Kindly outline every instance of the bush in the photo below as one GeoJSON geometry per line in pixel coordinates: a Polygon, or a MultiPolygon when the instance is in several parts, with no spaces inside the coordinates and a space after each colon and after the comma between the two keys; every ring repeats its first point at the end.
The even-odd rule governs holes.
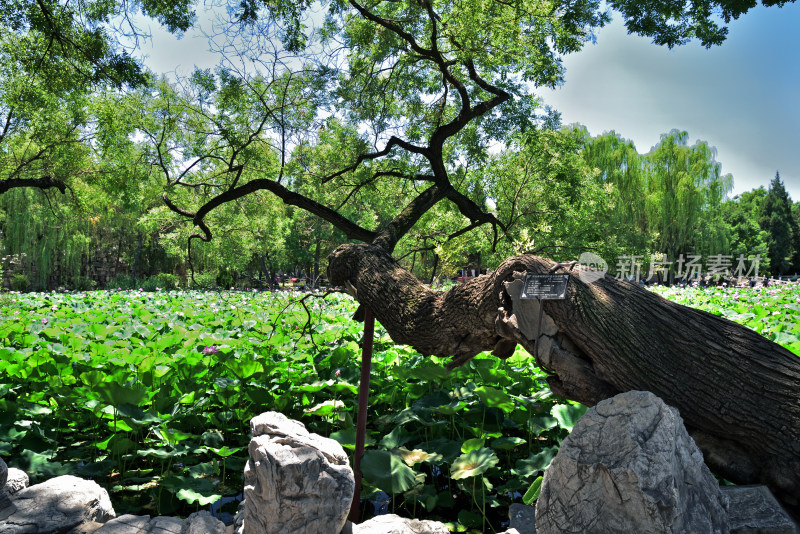
{"type": "Polygon", "coordinates": [[[234,286],[235,282],[232,272],[229,268],[221,268],[216,277],[216,285],[222,289],[226,289],[230,288],[234,286]]]}
{"type": "Polygon", "coordinates": [[[86,276],[75,276],[72,281],[72,285],[71,289],[79,291],[86,291],[94,289],[97,287],[97,282],[86,276]]]}
{"type": "Polygon", "coordinates": [[[155,277],[161,289],[173,290],[179,288],[182,284],[182,280],[179,276],[169,273],[160,273],[155,277]]]}
{"type": "Polygon", "coordinates": [[[134,288],[134,281],[133,277],[129,275],[122,274],[114,277],[115,278],[110,279],[107,285],[108,289],[121,289],[125,290],[134,288]]]}
{"type": "Polygon", "coordinates": [[[17,273],[11,276],[11,288],[16,291],[25,291],[30,285],[30,281],[25,273],[17,273]]]}
{"type": "Polygon", "coordinates": [[[193,287],[200,288],[206,288],[204,289],[212,288],[216,286],[216,279],[217,277],[215,273],[195,273],[194,277],[194,281],[193,285],[190,277],[189,282],[193,287]]]}
{"type": "Polygon", "coordinates": [[[148,278],[138,280],[136,286],[137,288],[141,288],[142,290],[151,292],[161,288],[160,283],[156,275],[148,278]]]}

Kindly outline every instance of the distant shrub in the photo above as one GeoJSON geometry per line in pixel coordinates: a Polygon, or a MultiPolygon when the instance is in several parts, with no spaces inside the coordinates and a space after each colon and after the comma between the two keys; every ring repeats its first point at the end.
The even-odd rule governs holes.
{"type": "Polygon", "coordinates": [[[97,282],[86,276],[75,276],[72,280],[71,289],[79,291],[86,291],[94,289],[97,287],[97,282]]]}
{"type": "Polygon", "coordinates": [[[158,286],[163,289],[172,290],[181,287],[182,281],[180,277],[176,275],[169,273],[160,273],[155,277],[158,282],[158,286]]]}
{"type": "Polygon", "coordinates": [[[217,275],[214,273],[208,272],[210,273],[194,273],[194,281],[193,285],[190,277],[190,284],[197,288],[212,288],[216,286],[216,281],[217,275]]]}
{"type": "Polygon", "coordinates": [[[235,282],[232,272],[227,268],[221,268],[216,277],[216,285],[223,289],[227,289],[233,287],[235,282]]]}
{"type": "Polygon", "coordinates": [[[155,291],[161,287],[159,280],[156,275],[145,279],[141,279],[137,281],[136,288],[140,288],[144,291],[155,291]]]}
{"type": "Polygon", "coordinates": [[[111,279],[106,286],[110,289],[121,289],[125,290],[134,288],[134,280],[132,276],[124,274],[120,274],[111,279]]]}
{"type": "Polygon", "coordinates": [[[30,285],[30,281],[28,277],[25,273],[17,273],[12,275],[10,282],[11,284],[11,288],[16,291],[26,291],[30,285]]]}

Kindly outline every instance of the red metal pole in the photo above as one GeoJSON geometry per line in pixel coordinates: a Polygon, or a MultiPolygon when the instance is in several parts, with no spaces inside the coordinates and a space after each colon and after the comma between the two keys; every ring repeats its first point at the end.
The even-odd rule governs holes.
{"type": "Polygon", "coordinates": [[[374,332],[374,316],[370,309],[365,308],[364,328],[359,396],[356,433],[356,440],[353,466],[355,481],[355,488],[349,516],[350,521],[357,524],[359,517],[361,483],[362,477],[360,467],[360,463],[364,452],[370,379],[370,374],[374,332]]]}

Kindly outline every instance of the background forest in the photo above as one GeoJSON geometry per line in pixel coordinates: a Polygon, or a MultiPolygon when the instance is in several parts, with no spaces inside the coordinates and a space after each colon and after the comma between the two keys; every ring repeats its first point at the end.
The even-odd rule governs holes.
{"type": "MultiPolygon", "coordinates": [[[[399,207],[427,203],[393,255],[422,280],[454,276],[462,269],[492,268],[508,256],[529,250],[561,261],[591,250],[605,259],[613,273],[620,255],[676,259],[681,255],[748,257],[760,256],[759,274],[784,275],[800,271],[800,208],[788,197],[778,173],[769,185],[730,199],[734,177],[723,175],[713,147],[701,141],[689,147],[687,131],[669,131],[646,155],[617,132],[592,137],[583,126],[562,126],[558,113],[541,104],[532,91],[564,82],[560,56],[577,51],[610,19],[610,6],[628,19],[628,29],[672,48],[696,37],[706,47],[722,43],[728,30],[700,9],[659,23],[626,2],[573,6],[543,25],[534,5],[516,5],[530,33],[510,33],[499,23],[511,8],[499,2],[496,13],[442,3],[454,21],[439,20],[426,2],[408,6],[407,21],[430,18],[427,26],[410,25],[408,31],[447,39],[452,50],[421,48],[406,30],[393,26],[394,6],[386,4],[385,20],[356,3],[331,2],[323,19],[310,2],[244,3],[228,10],[208,45],[219,57],[219,66],[181,78],[147,71],[138,58],[137,42],[146,36],[135,16],[150,17],[178,35],[197,19],[191,3],[46,3],[21,1],[0,8],[0,264],[3,287],[15,289],[155,288],[185,285],[192,271],[197,286],[254,286],[272,279],[278,270],[318,278],[328,254],[343,241],[371,241],[373,230],[390,224],[399,207]],[[455,73],[447,56],[475,40],[486,40],[455,73]],[[410,51],[388,34],[397,35],[415,50],[410,51]],[[431,70],[419,70],[419,53],[431,70]]],[[[718,12],[725,22],[746,12],[750,6],[733,2],[718,12]]]]}
{"type": "MultiPolygon", "coordinates": [[[[191,285],[190,266],[195,268],[194,284],[205,287],[253,287],[267,284],[277,272],[303,274],[315,279],[324,272],[324,258],[347,237],[329,224],[264,192],[222,206],[208,217],[221,239],[195,244],[189,265],[185,242],[193,230],[191,221],[168,210],[161,199],[163,182],[150,142],[160,134],[182,135],[186,132],[156,132],[155,119],[172,101],[184,107],[179,120],[191,121],[203,111],[204,85],[225,84],[224,73],[195,72],[185,93],[164,81],[147,90],[134,93],[94,93],[71,112],[80,117],[52,162],[31,158],[42,142],[23,132],[3,142],[4,174],[41,172],[43,166],[70,175],[70,187],[63,194],[55,189],[15,188],[0,196],[0,239],[4,287],[14,289],[166,288],[191,285]]],[[[790,200],[778,173],[767,186],[730,198],[734,177],[722,174],[713,148],[701,141],[689,147],[687,132],[671,131],[645,155],[615,131],[592,138],[583,126],[560,126],[557,114],[550,114],[494,152],[481,154],[459,169],[459,178],[486,209],[496,209],[509,231],[494,250],[490,228],[458,236],[463,220],[453,205],[437,204],[397,249],[403,265],[424,280],[457,276],[462,269],[490,268],[509,255],[531,250],[558,260],[573,259],[586,250],[602,256],[613,273],[617,258],[625,254],[653,258],[694,254],[707,258],[719,254],[749,258],[760,256],[759,274],[778,276],[800,272],[800,204],[790,200]]],[[[301,168],[290,179],[311,196],[336,203],[346,200],[350,217],[366,226],[390,219],[393,207],[406,204],[414,191],[387,191],[366,183],[353,198],[304,182],[301,168]]],[[[331,158],[353,132],[331,118],[321,126],[326,143],[313,148],[331,158]]],[[[180,192],[202,203],[214,194],[211,183],[180,192]]],[[[234,94],[218,94],[231,107],[246,105],[247,96],[221,86],[234,94]]],[[[263,164],[268,167],[277,156],[265,150],[263,164]]]]}

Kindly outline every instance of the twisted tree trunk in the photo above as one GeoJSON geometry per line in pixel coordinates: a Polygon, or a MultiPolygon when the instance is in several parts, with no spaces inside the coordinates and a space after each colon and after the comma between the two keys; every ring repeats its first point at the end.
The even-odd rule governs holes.
{"type": "Polygon", "coordinates": [[[461,365],[480,352],[490,350],[500,357],[510,356],[517,342],[533,354],[542,368],[551,373],[548,381],[555,394],[591,405],[622,391],[650,390],[678,409],[712,471],[738,484],[763,483],[796,515],[800,515],[800,358],[751,330],[720,317],[673,303],[636,286],[607,276],[589,284],[572,275],[564,301],[544,301],[544,335],[535,348],[537,301],[520,301],[521,277],[527,272],[548,273],[554,264],[543,258],[527,255],[508,259],[492,272],[442,293],[429,289],[397,264],[384,249],[372,244],[342,245],[330,256],[329,279],[335,286],[349,284],[359,302],[371,309],[396,342],[413,346],[424,355],[453,356],[452,365],[461,365]]]}

